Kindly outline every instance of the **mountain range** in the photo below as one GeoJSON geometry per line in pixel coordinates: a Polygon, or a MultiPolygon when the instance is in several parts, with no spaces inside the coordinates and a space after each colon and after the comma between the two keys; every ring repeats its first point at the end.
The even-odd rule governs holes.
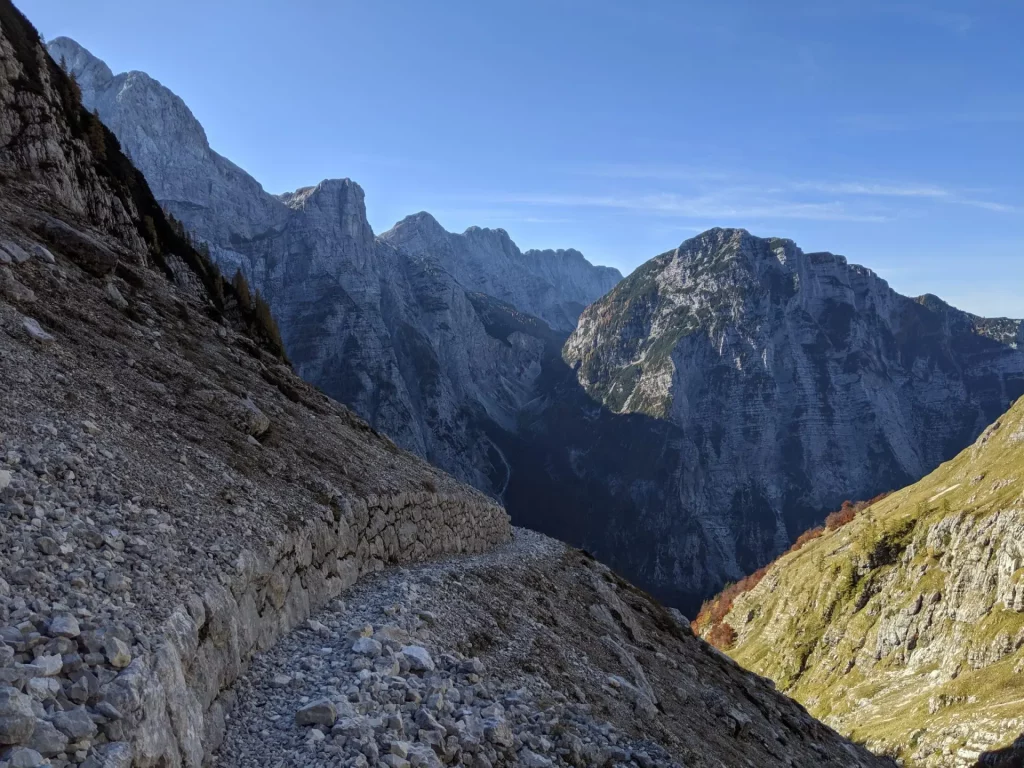
{"type": "Polygon", "coordinates": [[[1024,390],[1024,343],[1020,320],[986,320],[956,310],[935,297],[903,298],[874,273],[830,253],[803,253],[791,240],[757,238],[743,230],[713,229],[644,264],[623,281],[616,271],[590,265],[577,251],[520,251],[503,230],[471,228],[461,235],[447,232],[427,213],[414,214],[377,237],[367,222],[362,190],[350,180],[331,180],[279,196],[270,195],[242,170],[211,150],[201,126],[179,97],[142,72],[113,75],[106,65],[66,37],[50,42],[50,53],[77,77],[85,105],[98,112],[148,179],[159,202],[203,242],[226,272],[241,269],[272,307],[297,372],[409,449],[506,503],[514,519],[584,547],[657,595],[689,611],[716,589],[767,562],[846,498],[866,498],[914,481],[968,444],[1024,390]]]}
{"type": "Polygon", "coordinates": [[[203,243],[228,275],[239,269],[271,304],[296,371],[330,395],[346,403],[399,444],[482,489],[496,493],[507,483],[508,470],[483,425],[511,428],[520,405],[528,399],[539,368],[539,344],[523,336],[512,342],[490,336],[472,298],[480,286],[507,285],[503,295],[531,298],[530,308],[569,331],[582,308],[621,278],[616,270],[592,267],[578,252],[520,252],[504,231],[474,228],[461,236],[448,234],[427,214],[411,217],[378,239],[367,221],[362,189],[350,180],[330,180],[277,197],[264,191],[257,181],[211,149],[202,127],[179,97],[142,72],[113,75],[105,64],[67,37],[49,43],[50,54],[77,78],[85,106],[96,111],[119,138],[128,155],[150,180],[157,200],[203,243]],[[443,241],[452,245],[438,256],[415,249],[418,243],[443,241]],[[413,246],[411,254],[393,247],[393,241],[413,246]],[[460,284],[453,271],[468,281],[460,284]]]}

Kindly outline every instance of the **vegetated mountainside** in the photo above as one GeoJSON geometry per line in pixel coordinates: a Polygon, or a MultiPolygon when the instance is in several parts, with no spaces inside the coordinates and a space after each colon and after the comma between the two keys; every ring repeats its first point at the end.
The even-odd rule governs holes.
{"type": "MultiPolygon", "coordinates": [[[[211,762],[231,721],[230,743],[251,752],[263,733],[245,734],[232,714],[237,680],[255,658],[365,574],[438,556],[481,552],[510,540],[508,517],[497,504],[405,451],[293,374],[244,298],[165,219],[141,175],[124,159],[115,138],[78,105],[74,85],[48,56],[35,30],[7,0],[0,0],[0,381],[0,691],[0,761],[11,766],[108,768],[197,766],[211,762]]],[[[282,646],[312,640],[286,682],[249,677],[246,681],[290,697],[303,687],[332,697],[272,721],[308,729],[304,753],[268,739],[251,764],[327,765],[347,751],[360,766],[386,752],[388,765],[561,765],[647,759],[646,765],[716,764],[878,766],[886,764],[809,717],[800,707],[691,636],[677,618],[593,561],[550,540],[520,535],[501,561],[469,557],[421,582],[440,586],[425,614],[398,568],[367,584],[352,612],[336,603],[328,620],[338,627],[356,624],[356,644],[316,621],[282,646]],[[559,689],[580,691],[572,706],[539,674],[518,678],[508,664],[531,662],[547,672],[542,621],[558,621],[565,641],[590,640],[588,652],[572,650],[573,674],[556,680],[559,689]],[[452,646],[428,665],[429,652],[401,632],[439,622],[443,636],[452,646]],[[480,645],[494,632],[514,632],[512,663],[480,645]],[[386,690],[405,695],[390,699],[387,723],[371,708],[386,690]],[[372,613],[401,626],[367,628],[358,622],[372,613]],[[323,712],[344,710],[360,715],[325,726],[323,712]],[[531,618],[509,623],[513,595],[531,618]],[[548,721],[565,711],[569,728],[548,721]],[[608,640],[593,641],[598,624],[608,640]]],[[[516,320],[498,305],[483,311],[496,325],[516,320]]]]}
{"type": "Polygon", "coordinates": [[[543,320],[553,329],[569,332],[574,329],[579,316],[585,307],[611,290],[623,277],[617,269],[591,265],[577,250],[529,250],[522,253],[505,231],[471,227],[461,234],[448,233],[429,213],[421,212],[403,219],[379,238],[410,255],[433,258],[462,285],[471,290],[493,296],[543,320]]]}
{"type": "Polygon", "coordinates": [[[785,549],[799,532],[818,523],[845,498],[867,498],[914,481],[963,448],[1024,392],[1024,331],[1019,320],[986,320],[959,311],[931,296],[911,300],[894,292],[874,273],[829,253],[804,253],[789,240],[757,238],[742,230],[713,229],[646,263],[584,312],[562,352],[588,394],[614,413],[642,415],[674,426],[677,444],[663,454],[658,472],[669,483],[659,536],[671,540],[657,567],[663,574],[681,573],[678,584],[705,594],[752,571],[785,549]]]}
{"type": "Polygon", "coordinates": [[[1023,398],[981,434],[975,443],[916,483],[864,509],[835,530],[825,530],[770,566],[754,587],[715,611],[714,621],[695,624],[705,636],[715,635],[741,665],[775,680],[779,687],[806,705],[811,712],[850,737],[918,766],[972,766],[980,753],[1011,743],[1024,729],[1024,402],[1023,398]]]}

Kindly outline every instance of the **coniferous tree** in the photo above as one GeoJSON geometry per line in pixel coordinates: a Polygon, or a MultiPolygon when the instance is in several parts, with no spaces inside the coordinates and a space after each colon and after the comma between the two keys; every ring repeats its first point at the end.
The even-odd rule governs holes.
{"type": "Polygon", "coordinates": [[[98,111],[94,110],[91,116],[87,132],[87,141],[91,151],[96,158],[102,161],[106,159],[106,137],[104,127],[98,115],[98,111]]]}
{"type": "Polygon", "coordinates": [[[244,311],[248,312],[252,310],[252,297],[247,280],[241,270],[237,269],[234,277],[232,283],[238,295],[238,300],[240,305],[244,311]]]}
{"type": "Polygon", "coordinates": [[[277,324],[271,312],[269,305],[263,298],[257,289],[254,296],[256,320],[267,339],[276,347],[279,355],[283,358],[285,357],[285,352],[282,338],[277,324]]]}

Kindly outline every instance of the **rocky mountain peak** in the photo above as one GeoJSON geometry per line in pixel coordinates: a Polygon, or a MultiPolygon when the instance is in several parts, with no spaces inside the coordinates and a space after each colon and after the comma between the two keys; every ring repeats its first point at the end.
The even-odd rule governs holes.
{"type": "Polygon", "coordinates": [[[790,240],[757,237],[740,229],[712,229],[643,264],[602,299],[587,308],[562,352],[585,391],[615,413],[642,414],[680,427],[684,442],[677,471],[690,499],[678,514],[706,532],[708,550],[729,569],[720,578],[734,579],[757,568],[847,497],[867,498],[917,479],[959,450],[1024,391],[1024,353],[1017,344],[1020,321],[980,319],[936,301],[919,301],[899,295],[874,273],[829,252],[805,253],[790,240]]]}
{"type": "Polygon", "coordinates": [[[423,255],[445,246],[448,233],[432,215],[424,211],[406,217],[397,223],[389,230],[381,236],[382,240],[412,255],[423,255]]]}
{"type": "Polygon", "coordinates": [[[543,320],[555,330],[568,331],[574,327],[579,314],[587,304],[607,292],[622,276],[617,270],[593,266],[577,251],[530,251],[523,254],[505,229],[471,226],[461,234],[446,232],[432,216],[423,213],[405,218],[378,238],[415,258],[431,257],[469,290],[493,296],[543,320]]]}
{"type": "Polygon", "coordinates": [[[73,39],[66,37],[57,37],[47,44],[50,54],[58,63],[63,65],[69,73],[74,74],[81,88],[88,90],[105,87],[115,76],[106,64],[73,39]]]}
{"type": "Polygon", "coordinates": [[[469,227],[463,232],[463,236],[489,246],[495,245],[508,252],[514,248],[518,250],[508,233],[504,228],[496,228],[480,227],[475,225],[469,227]]]}

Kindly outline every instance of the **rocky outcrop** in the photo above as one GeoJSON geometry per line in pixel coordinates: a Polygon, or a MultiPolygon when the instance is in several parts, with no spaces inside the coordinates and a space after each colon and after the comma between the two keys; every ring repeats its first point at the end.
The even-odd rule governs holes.
{"type": "Polygon", "coordinates": [[[194,233],[210,244],[213,254],[230,274],[243,258],[231,246],[233,240],[257,237],[283,223],[289,211],[278,199],[266,192],[252,177],[210,148],[204,129],[181,99],[147,74],[136,71],[114,75],[107,65],[69,38],[60,37],[50,41],[47,46],[52,57],[76,77],[86,108],[97,111],[104,122],[116,135],[133,163],[144,173],[156,199],[194,233]]]}
{"type": "MultiPolygon", "coordinates": [[[[868,498],[914,481],[963,448],[1024,391],[1024,347],[1020,320],[994,321],[967,315],[930,296],[914,300],[899,295],[874,273],[829,253],[804,254],[791,240],[756,238],[743,230],[711,230],[646,263],[585,312],[562,352],[584,389],[610,411],[658,421],[674,446],[659,458],[660,482],[668,485],[656,524],[662,541],[646,567],[654,578],[673,578],[697,594],[749,573],[783,550],[801,531],[818,523],[845,498],[868,498]]],[[[652,477],[649,472],[621,481],[637,484],[652,477]]]]}
{"type": "Polygon", "coordinates": [[[522,253],[504,230],[472,227],[461,234],[448,233],[429,213],[421,212],[404,219],[380,236],[381,240],[413,256],[433,258],[461,284],[470,290],[492,296],[543,320],[553,329],[569,332],[575,328],[578,317],[585,307],[607,293],[623,277],[616,269],[591,265],[577,250],[530,250],[522,253]]]}
{"type": "MultiPolygon", "coordinates": [[[[1020,704],[1024,673],[1024,398],[982,433],[975,443],[921,481],[859,512],[852,520],[822,533],[772,565],[751,591],[732,597],[731,609],[718,611],[715,624],[732,627],[718,637],[736,636],[727,652],[747,668],[769,677],[831,725],[877,750],[900,757],[908,766],[972,766],[983,752],[996,752],[979,763],[988,764],[1024,730],[1020,704]]],[[[713,623],[700,628],[710,636],[713,623]]],[[[1000,759],[1013,757],[1007,749],[1000,759]]]]}

